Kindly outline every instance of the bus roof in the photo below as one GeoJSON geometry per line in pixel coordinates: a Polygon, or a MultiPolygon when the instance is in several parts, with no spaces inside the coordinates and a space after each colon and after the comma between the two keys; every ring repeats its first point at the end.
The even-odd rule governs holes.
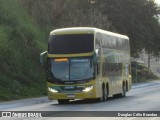
{"type": "Polygon", "coordinates": [[[50,35],[55,35],[70,34],[82,34],[89,33],[87,34],[92,33],[94,34],[98,32],[100,33],[103,33],[109,35],[118,37],[126,39],[129,39],[127,36],[115,33],[100,29],[91,27],[73,27],[69,28],[64,28],[58,29],[51,31],[50,35]]]}

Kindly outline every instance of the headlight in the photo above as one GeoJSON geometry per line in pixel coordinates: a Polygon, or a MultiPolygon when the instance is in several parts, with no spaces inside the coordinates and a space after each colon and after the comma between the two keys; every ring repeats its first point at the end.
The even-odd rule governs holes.
{"type": "Polygon", "coordinates": [[[87,87],[81,91],[86,92],[87,92],[93,89],[93,86],[88,86],[90,87],[87,87]]]}
{"type": "Polygon", "coordinates": [[[48,87],[48,90],[54,93],[55,93],[59,92],[57,90],[50,87],[48,87]]]}

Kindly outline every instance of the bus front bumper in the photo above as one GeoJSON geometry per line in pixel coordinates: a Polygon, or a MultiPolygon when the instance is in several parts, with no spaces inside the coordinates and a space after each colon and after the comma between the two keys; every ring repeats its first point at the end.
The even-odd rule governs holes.
{"type": "Polygon", "coordinates": [[[55,99],[89,99],[93,98],[91,99],[96,98],[96,94],[95,94],[94,90],[92,90],[88,92],[82,92],[74,93],[76,92],[71,93],[73,92],[69,93],[54,93],[50,91],[48,91],[48,98],[52,100],[55,99]]]}

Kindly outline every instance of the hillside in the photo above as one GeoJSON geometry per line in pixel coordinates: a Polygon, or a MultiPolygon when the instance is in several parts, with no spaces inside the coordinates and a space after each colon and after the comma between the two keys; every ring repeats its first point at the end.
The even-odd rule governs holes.
{"type": "Polygon", "coordinates": [[[30,18],[26,12],[20,5],[18,0],[5,0],[0,0],[0,12],[1,10],[0,17],[0,100],[4,100],[17,99],[26,97],[41,96],[45,94],[46,94],[46,85],[44,72],[40,66],[39,63],[39,53],[45,50],[47,41],[45,35],[34,22],[30,18]]]}

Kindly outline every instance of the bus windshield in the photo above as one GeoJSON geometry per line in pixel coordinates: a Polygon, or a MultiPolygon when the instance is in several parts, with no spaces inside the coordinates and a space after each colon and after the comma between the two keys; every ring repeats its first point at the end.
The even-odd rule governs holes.
{"type": "Polygon", "coordinates": [[[51,62],[51,72],[54,77],[55,78],[62,81],[71,81],[84,80],[89,79],[93,77],[93,63],[91,58],[69,58],[71,59],[65,58],[61,58],[63,59],[52,59],[51,62]]]}

